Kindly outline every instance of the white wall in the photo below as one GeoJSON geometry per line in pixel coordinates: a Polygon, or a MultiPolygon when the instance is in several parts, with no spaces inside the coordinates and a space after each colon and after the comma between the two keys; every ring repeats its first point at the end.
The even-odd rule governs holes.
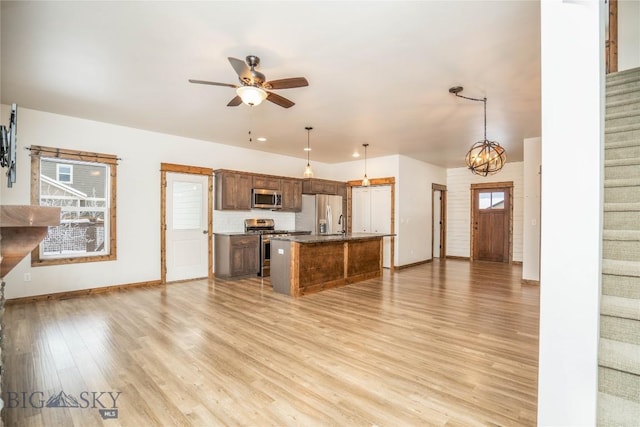
{"type": "MultiPolygon", "coordinates": [[[[426,163],[401,155],[394,155],[367,159],[367,173],[369,178],[381,178],[394,177],[396,181],[395,194],[395,230],[396,234],[394,250],[395,258],[394,265],[399,266],[432,259],[431,246],[431,235],[432,231],[431,218],[431,193],[432,183],[446,184],[446,169],[426,163]]],[[[345,181],[362,179],[364,172],[364,160],[360,160],[332,165],[333,175],[336,179],[345,181]]]]}
{"type": "Polygon", "coordinates": [[[618,70],[621,71],[633,68],[640,67],[640,0],[620,0],[618,3],[618,70]]]}
{"type": "Polygon", "coordinates": [[[484,177],[472,174],[467,168],[455,168],[447,170],[447,209],[446,256],[471,257],[470,231],[471,211],[471,184],[513,181],[513,261],[523,261],[523,222],[524,200],[524,181],[523,162],[507,162],[501,171],[492,176],[484,177]]]}
{"type": "MultiPolygon", "coordinates": [[[[6,189],[6,182],[0,182],[1,204],[30,204],[30,164],[29,153],[24,147],[39,145],[114,154],[121,158],[118,168],[117,218],[117,260],[113,261],[31,268],[29,255],[7,275],[7,299],[124,284],[160,280],[160,218],[160,164],[164,162],[206,167],[232,169],[288,176],[301,177],[306,161],[300,159],[241,148],[32,110],[18,106],[18,138],[17,181],[12,189],[6,189]],[[27,271],[31,276],[31,282],[25,282],[22,278],[27,271]]],[[[401,265],[430,259],[431,223],[431,182],[445,183],[444,169],[405,157],[396,155],[368,160],[367,167],[369,177],[396,177],[396,225],[395,265],[401,265]],[[418,200],[411,196],[418,192],[418,200]]],[[[214,231],[242,231],[243,219],[263,216],[275,218],[277,228],[290,229],[295,227],[294,213],[254,211],[247,212],[214,211],[214,231]]],[[[359,160],[336,165],[313,162],[315,176],[323,179],[353,180],[362,178],[364,162],[359,160]]],[[[9,117],[9,106],[2,105],[1,117],[9,117]]]]}
{"type": "Polygon", "coordinates": [[[597,364],[601,253],[603,104],[604,90],[604,24],[606,16],[605,2],[546,0],[541,2],[542,160],[541,259],[538,406],[538,424],[542,426],[596,426],[597,364]]]}
{"type": "Polygon", "coordinates": [[[533,281],[539,281],[540,261],[540,207],[541,199],[540,186],[541,146],[541,137],[524,139],[524,192],[523,247],[523,268],[522,273],[523,279],[533,281]]]}
{"type": "Polygon", "coordinates": [[[399,156],[399,163],[400,175],[396,185],[397,189],[396,195],[399,207],[395,214],[398,219],[399,226],[396,230],[400,238],[397,257],[399,265],[405,265],[432,259],[432,183],[446,185],[446,169],[438,167],[404,156],[399,156]]]}
{"type": "MultiPolygon", "coordinates": [[[[301,177],[306,161],[252,150],[135,129],[32,110],[18,106],[18,140],[17,181],[13,188],[7,189],[5,180],[0,181],[1,204],[30,204],[30,163],[29,152],[23,148],[33,145],[39,145],[114,154],[121,158],[118,168],[117,211],[117,260],[113,261],[31,268],[29,255],[6,276],[6,297],[13,298],[106,286],[160,280],[160,164],[164,162],[215,168],[224,168],[301,177]],[[26,272],[31,273],[31,282],[22,281],[26,272]]],[[[235,228],[239,224],[226,217],[226,212],[218,223],[214,214],[214,229],[235,228]]],[[[330,168],[318,162],[313,165],[317,177],[330,178],[330,168]]],[[[293,223],[293,213],[279,213],[277,224],[286,228],[293,223]]],[[[9,117],[9,107],[3,104],[1,114],[3,119],[9,117]]],[[[264,216],[263,211],[255,211],[244,215],[264,216]]]]}

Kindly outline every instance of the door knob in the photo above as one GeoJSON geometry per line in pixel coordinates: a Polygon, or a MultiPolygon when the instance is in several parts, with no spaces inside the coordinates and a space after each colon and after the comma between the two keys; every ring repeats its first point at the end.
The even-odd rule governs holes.
{"type": "Polygon", "coordinates": [[[203,230],[203,234],[208,234],[208,230],[203,230]]]}

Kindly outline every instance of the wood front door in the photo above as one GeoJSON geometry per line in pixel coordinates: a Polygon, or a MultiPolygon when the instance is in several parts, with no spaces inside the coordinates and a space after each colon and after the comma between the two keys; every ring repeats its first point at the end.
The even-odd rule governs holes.
{"type": "Polygon", "coordinates": [[[472,259],[481,261],[510,262],[511,223],[512,187],[508,186],[497,187],[491,186],[487,188],[472,188],[473,201],[472,224],[472,259]]]}

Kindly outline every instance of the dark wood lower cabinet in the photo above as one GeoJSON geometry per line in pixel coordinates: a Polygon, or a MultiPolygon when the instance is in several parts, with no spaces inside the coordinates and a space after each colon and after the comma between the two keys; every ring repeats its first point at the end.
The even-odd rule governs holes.
{"type": "Polygon", "coordinates": [[[369,279],[375,277],[379,277],[382,273],[382,235],[370,237],[308,236],[271,239],[271,283],[274,291],[292,296],[299,296],[369,279]]]}
{"type": "Polygon", "coordinates": [[[260,237],[256,235],[247,236],[243,235],[215,234],[214,247],[214,273],[216,277],[225,278],[253,275],[257,275],[260,268],[260,258],[259,249],[260,237]]]}

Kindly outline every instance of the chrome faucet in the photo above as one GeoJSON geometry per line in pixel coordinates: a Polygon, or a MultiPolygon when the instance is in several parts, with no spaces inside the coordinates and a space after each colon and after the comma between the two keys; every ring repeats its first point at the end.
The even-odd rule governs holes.
{"type": "Polygon", "coordinates": [[[341,213],[339,216],[338,223],[338,225],[342,225],[341,229],[341,233],[343,234],[347,234],[346,233],[345,223],[344,225],[342,222],[344,218],[344,217],[341,213]]]}

